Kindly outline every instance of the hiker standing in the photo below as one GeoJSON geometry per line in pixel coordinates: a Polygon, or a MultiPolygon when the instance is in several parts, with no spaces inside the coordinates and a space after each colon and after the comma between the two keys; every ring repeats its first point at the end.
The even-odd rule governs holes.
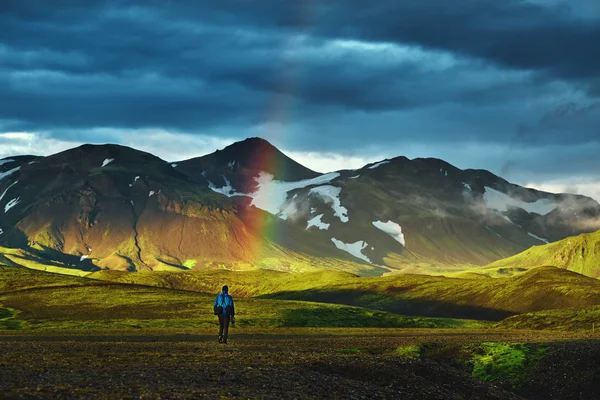
{"type": "Polygon", "coordinates": [[[230,321],[235,322],[235,317],[234,319],[235,312],[233,298],[228,293],[228,286],[224,285],[221,293],[217,295],[213,305],[214,314],[218,316],[219,322],[219,335],[218,337],[219,343],[227,344],[228,330],[230,321]]]}

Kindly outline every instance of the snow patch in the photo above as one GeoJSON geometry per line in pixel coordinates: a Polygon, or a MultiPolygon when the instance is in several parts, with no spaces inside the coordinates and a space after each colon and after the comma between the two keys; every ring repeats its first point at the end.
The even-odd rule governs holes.
{"type": "Polygon", "coordinates": [[[406,246],[405,238],[400,225],[391,221],[386,222],[378,221],[371,222],[375,227],[391,236],[395,240],[402,244],[404,246],[406,246]]]}
{"type": "Polygon", "coordinates": [[[133,187],[133,186],[137,181],[140,177],[138,176],[137,175],[134,179],[133,183],[128,185],[130,186],[128,187],[133,187]]]}
{"type": "Polygon", "coordinates": [[[334,212],[334,215],[338,217],[340,221],[345,223],[349,221],[348,214],[347,216],[348,210],[340,204],[341,202],[339,197],[341,192],[341,188],[329,185],[325,185],[323,186],[319,186],[311,189],[309,194],[316,194],[325,200],[326,203],[331,203],[332,208],[334,212]]]}
{"type": "Polygon", "coordinates": [[[90,256],[86,255],[82,255],[80,258],[80,262],[81,262],[88,258],[90,256]]]}
{"type": "Polygon", "coordinates": [[[360,175],[356,175],[356,176],[349,177],[349,179],[356,179],[360,177],[360,175]]]}
{"type": "Polygon", "coordinates": [[[230,161],[227,165],[232,171],[236,163],[235,159],[234,161],[230,161]]]}
{"type": "Polygon", "coordinates": [[[3,233],[3,229],[0,228],[0,235],[4,234],[3,233]]]}
{"type": "Polygon", "coordinates": [[[155,193],[154,191],[150,191],[148,197],[152,197],[155,193]]]}
{"type": "Polygon", "coordinates": [[[208,181],[210,189],[218,193],[224,194],[228,197],[239,196],[244,196],[245,194],[237,192],[236,193],[234,189],[231,185],[230,181],[224,176],[222,176],[224,180],[226,185],[220,188],[218,188],[210,181],[208,181]]]}
{"type": "Polygon", "coordinates": [[[368,167],[368,169],[374,169],[382,165],[390,163],[390,161],[388,160],[384,160],[368,167]]]}
{"type": "Polygon", "coordinates": [[[547,244],[549,244],[549,241],[546,239],[540,237],[530,232],[527,232],[529,236],[530,236],[534,238],[547,244]]]}
{"type": "Polygon", "coordinates": [[[130,200],[131,205],[134,206],[134,204],[133,200],[130,200]]]}
{"type": "Polygon", "coordinates": [[[248,194],[243,194],[239,193],[235,195],[244,195],[253,198],[251,204],[256,207],[276,215],[280,214],[286,201],[288,192],[298,189],[313,185],[319,185],[328,183],[341,175],[337,172],[325,174],[311,179],[307,179],[299,181],[293,181],[289,182],[273,180],[273,175],[265,172],[260,172],[259,176],[254,178],[257,184],[257,188],[254,193],[248,194]]]}
{"type": "Polygon", "coordinates": [[[366,255],[362,254],[362,250],[369,246],[365,241],[358,241],[354,243],[347,244],[335,238],[331,238],[332,241],[337,248],[346,252],[352,255],[357,258],[361,259],[369,263],[371,263],[370,259],[366,255]]]}
{"type": "Polygon", "coordinates": [[[101,167],[104,167],[113,161],[114,161],[114,158],[108,158],[104,160],[101,167]]]}
{"type": "Polygon", "coordinates": [[[2,200],[5,196],[10,188],[17,184],[20,181],[15,181],[15,182],[8,186],[2,194],[1,196],[0,194],[0,201],[2,201],[2,200]]]}
{"type": "Polygon", "coordinates": [[[5,205],[4,212],[6,213],[12,208],[17,205],[20,201],[20,197],[18,197],[11,200],[5,205]]]}
{"type": "Polygon", "coordinates": [[[472,191],[472,189],[470,185],[466,183],[462,182],[464,183],[462,183],[467,190],[472,191]]]}
{"type": "Polygon", "coordinates": [[[4,160],[0,160],[0,166],[1,166],[8,163],[13,162],[15,162],[15,160],[11,159],[2,159],[4,160]]]}
{"type": "Polygon", "coordinates": [[[172,168],[176,168],[178,165],[178,163],[174,163],[170,164],[172,168]]]}
{"type": "Polygon", "coordinates": [[[486,186],[483,198],[489,208],[502,212],[508,211],[509,207],[518,207],[530,213],[536,213],[544,216],[554,210],[558,205],[551,200],[547,199],[540,199],[535,202],[531,203],[510,197],[506,194],[486,186]]]}
{"type": "Polygon", "coordinates": [[[0,181],[18,171],[19,169],[20,171],[20,167],[16,167],[16,168],[9,170],[5,172],[0,172],[0,181]]]}
{"type": "Polygon", "coordinates": [[[326,230],[331,226],[329,225],[331,224],[322,222],[321,219],[322,218],[324,214],[321,214],[311,219],[307,222],[307,225],[306,230],[307,230],[313,226],[321,230],[326,230]]]}
{"type": "Polygon", "coordinates": [[[310,213],[313,214],[315,213],[317,209],[313,207],[312,209],[311,207],[310,213]]]}

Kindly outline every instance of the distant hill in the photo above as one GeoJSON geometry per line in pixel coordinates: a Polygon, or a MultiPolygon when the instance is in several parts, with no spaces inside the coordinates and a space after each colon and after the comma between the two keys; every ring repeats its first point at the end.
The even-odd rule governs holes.
{"type": "Polygon", "coordinates": [[[294,272],[325,269],[371,275],[402,273],[440,273],[486,265],[534,246],[592,230],[600,215],[600,204],[584,196],[547,193],[521,187],[483,170],[461,170],[441,160],[396,158],[373,163],[358,169],[319,174],[295,162],[264,139],[250,138],[207,156],[171,163],[147,153],[116,145],[86,145],[47,157],[12,157],[0,160],[0,245],[13,250],[1,251],[12,263],[77,274],[105,269],[129,271],[175,271],[217,269],[245,270],[263,268],[294,272]]]}
{"type": "Polygon", "coordinates": [[[523,252],[508,258],[497,261],[487,266],[486,269],[514,268],[529,268],[541,265],[551,265],[588,276],[596,278],[600,278],[600,231],[571,237],[550,244],[533,247],[523,252]]]}
{"type": "Polygon", "coordinates": [[[236,272],[232,271],[192,271],[174,274],[165,272],[128,274],[116,271],[102,271],[94,273],[88,277],[114,282],[155,286],[202,292],[218,292],[223,282],[227,282],[235,296],[265,298],[283,300],[295,300],[350,305],[408,315],[494,320],[499,320],[516,314],[542,310],[600,305],[600,281],[553,267],[540,267],[517,277],[492,279],[466,278],[402,274],[377,278],[358,277],[352,274],[326,271],[300,274],[288,274],[271,271],[236,272]]]}

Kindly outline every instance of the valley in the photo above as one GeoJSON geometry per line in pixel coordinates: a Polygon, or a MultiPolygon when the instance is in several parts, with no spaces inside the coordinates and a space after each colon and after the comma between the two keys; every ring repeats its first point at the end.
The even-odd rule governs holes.
{"type": "Polygon", "coordinates": [[[596,385],[600,347],[600,277],[598,221],[600,205],[586,196],[547,193],[514,185],[484,170],[461,170],[441,160],[398,157],[347,170],[322,174],[305,168],[262,139],[252,138],[199,158],[169,163],[152,155],[120,145],[84,146],[46,157],[12,157],[0,165],[0,398],[215,398],[365,398],[564,399],[600,396],[596,385]],[[236,323],[228,346],[218,346],[212,303],[223,284],[228,284],[236,303],[236,323]]]}

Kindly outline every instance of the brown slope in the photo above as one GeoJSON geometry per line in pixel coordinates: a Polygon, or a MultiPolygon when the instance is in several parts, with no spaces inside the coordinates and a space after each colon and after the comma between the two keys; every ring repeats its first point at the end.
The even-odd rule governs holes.
{"type": "Polygon", "coordinates": [[[292,227],[288,231],[285,222],[277,219],[270,221],[265,212],[249,207],[243,198],[231,199],[214,192],[204,185],[195,183],[162,160],[149,154],[120,146],[92,146],[88,145],[42,159],[34,164],[28,164],[14,174],[0,189],[10,188],[10,196],[18,196],[20,202],[8,212],[0,222],[4,232],[0,239],[1,244],[30,250],[34,256],[53,262],[62,262],[69,268],[88,270],[107,268],[120,270],[197,269],[223,267],[232,269],[263,267],[287,270],[314,269],[325,267],[348,269],[368,273],[379,268],[357,263],[345,253],[312,239],[310,234],[292,227]],[[278,232],[278,236],[264,236],[269,231],[278,232]]]}

